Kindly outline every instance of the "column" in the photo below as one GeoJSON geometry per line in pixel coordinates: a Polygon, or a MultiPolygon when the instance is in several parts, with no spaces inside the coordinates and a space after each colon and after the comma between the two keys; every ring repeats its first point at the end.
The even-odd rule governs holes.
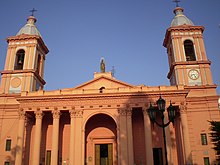
{"type": "Polygon", "coordinates": [[[53,165],[57,165],[58,163],[58,159],[59,157],[58,152],[59,136],[59,125],[60,111],[56,109],[52,111],[53,117],[53,127],[52,138],[53,136],[52,140],[52,144],[51,159],[51,164],[53,165]]]}
{"type": "Polygon", "coordinates": [[[128,149],[127,144],[127,130],[126,113],[126,109],[118,109],[119,117],[119,135],[120,133],[119,140],[119,150],[120,148],[119,152],[120,156],[119,154],[119,160],[120,158],[119,163],[121,165],[129,165],[128,162],[128,157],[127,153],[128,149]]]}
{"type": "Polygon", "coordinates": [[[127,110],[127,140],[128,144],[127,142],[128,150],[128,163],[129,165],[133,165],[134,163],[134,159],[133,144],[133,139],[132,124],[132,109],[133,108],[127,110]]]}
{"type": "Polygon", "coordinates": [[[42,124],[43,112],[41,110],[37,110],[36,112],[35,110],[35,116],[36,120],[35,125],[34,142],[33,149],[32,164],[33,165],[39,165],[40,163],[40,152],[41,136],[41,130],[42,124]]]}
{"type": "Polygon", "coordinates": [[[17,140],[16,153],[15,164],[18,165],[22,165],[23,151],[24,134],[25,124],[25,120],[26,116],[25,115],[25,111],[22,110],[24,109],[21,109],[18,111],[19,115],[18,129],[17,140]]]}
{"type": "Polygon", "coordinates": [[[76,110],[74,109],[69,111],[70,113],[71,120],[70,127],[70,142],[69,159],[69,165],[83,164],[84,160],[84,155],[82,155],[84,147],[83,145],[82,134],[83,133],[82,124],[83,110],[76,110]]]}
{"type": "Polygon", "coordinates": [[[145,139],[146,155],[146,159],[147,165],[152,165],[154,164],[153,157],[153,150],[152,141],[152,137],[151,122],[148,115],[147,110],[144,109],[143,112],[144,119],[144,123],[145,139]]]}
{"type": "Polygon", "coordinates": [[[192,158],[190,145],[189,134],[188,128],[187,115],[187,111],[186,104],[185,106],[182,102],[181,104],[180,109],[181,115],[180,113],[182,127],[183,137],[183,142],[185,154],[184,153],[185,159],[185,164],[188,165],[192,165],[192,158]]]}

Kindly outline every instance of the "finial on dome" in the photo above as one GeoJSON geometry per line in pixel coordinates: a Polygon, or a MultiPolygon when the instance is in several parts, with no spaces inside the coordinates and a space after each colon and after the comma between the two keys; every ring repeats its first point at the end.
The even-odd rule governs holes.
{"type": "Polygon", "coordinates": [[[179,0],[174,0],[172,1],[176,3],[176,7],[173,11],[175,15],[175,16],[172,21],[171,23],[171,27],[185,25],[190,25],[194,26],[193,22],[188,18],[185,16],[183,12],[184,10],[181,6],[180,8],[178,3],[181,1],[179,0]]]}
{"type": "Polygon", "coordinates": [[[34,8],[31,10],[28,11],[32,13],[31,14],[27,19],[27,23],[30,24],[34,24],[37,20],[34,16],[34,12],[38,11],[34,8]]]}
{"type": "Polygon", "coordinates": [[[34,12],[38,11],[34,8],[31,10],[28,11],[32,13],[31,16],[34,16],[34,12]]]}
{"type": "Polygon", "coordinates": [[[36,35],[41,36],[40,33],[36,27],[35,24],[37,20],[34,16],[34,12],[38,11],[34,8],[28,12],[31,12],[31,14],[27,19],[27,21],[26,25],[22,27],[16,35],[16,36],[24,34],[32,35],[36,35]]]}
{"type": "Polygon", "coordinates": [[[173,0],[174,3],[176,3],[176,7],[179,7],[179,4],[180,0],[173,0]]]}

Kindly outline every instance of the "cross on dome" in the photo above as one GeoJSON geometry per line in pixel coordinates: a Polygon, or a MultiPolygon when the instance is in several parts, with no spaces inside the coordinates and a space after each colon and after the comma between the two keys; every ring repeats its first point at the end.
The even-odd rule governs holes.
{"type": "Polygon", "coordinates": [[[31,16],[34,16],[34,12],[38,11],[34,8],[31,10],[28,11],[32,13],[31,16]]]}
{"type": "Polygon", "coordinates": [[[176,3],[176,7],[179,7],[179,4],[180,0],[174,0],[172,1],[176,3]]]}

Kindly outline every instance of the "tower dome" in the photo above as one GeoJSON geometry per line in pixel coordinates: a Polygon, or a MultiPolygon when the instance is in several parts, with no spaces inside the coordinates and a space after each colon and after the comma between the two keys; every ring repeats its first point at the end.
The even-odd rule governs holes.
{"type": "Polygon", "coordinates": [[[184,15],[183,12],[184,11],[183,8],[179,7],[176,7],[173,12],[174,12],[175,16],[171,23],[170,27],[171,25],[171,27],[183,25],[194,25],[193,22],[184,15]]]}
{"type": "Polygon", "coordinates": [[[38,30],[35,25],[36,20],[37,21],[35,17],[33,16],[29,16],[27,20],[27,21],[26,25],[19,30],[19,31],[16,35],[16,36],[24,34],[32,35],[36,35],[41,36],[40,32],[38,30]]]}

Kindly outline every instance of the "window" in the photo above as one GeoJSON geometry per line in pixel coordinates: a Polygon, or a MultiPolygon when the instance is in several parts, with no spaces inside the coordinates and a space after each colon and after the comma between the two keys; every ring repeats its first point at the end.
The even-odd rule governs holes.
{"type": "Polygon", "coordinates": [[[195,55],[193,42],[190,40],[185,40],[184,43],[184,47],[185,51],[186,61],[195,61],[196,59],[195,55]]]}
{"type": "Polygon", "coordinates": [[[204,165],[210,165],[209,158],[210,157],[204,157],[204,165]]]}
{"type": "Polygon", "coordinates": [[[163,165],[163,157],[162,148],[153,148],[153,153],[154,165],[163,165]]]}
{"type": "Polygon", "coordinates": [[[4,165],[10,165],[10,162],[4,162],[4,165]]]}
{"type": "Polygon", "coordinates": [[[11,139],[7,139],[6,142],[5,151],[11,151],[11,139]]]}
{"type": "Polygon", "coordinates": [[[99,90],[100,93],[103,93],[103,91],[105,88],[106,87],[101,87],[99,90]]]}
{"type": "Polygon", "coordinates": [[[46,153],[46,165],[51,165],[51,150],[47,150],[46,153]]]}
{"type": "Polygon", "coordinates": [[[37,65],[36,72],[39,73],[40,73],[41,65],[40,67],[41,63],[41,55],[39,53],[37,61],[37,65]]]}
{"type": "Polygon", "coordinates": [[[22,70],[23,68],[25,55],[25,51],[21,49],[22,50],[18,50],[16,54],[16,57],[14,69],[17,70],[22,70]]]}
{"type": "Polygon", "coordinates": [[[204,134],[201,134],[201,141],[202,145],[208,145],[207,142],[207,136],[204,132],[204,134]]]}

